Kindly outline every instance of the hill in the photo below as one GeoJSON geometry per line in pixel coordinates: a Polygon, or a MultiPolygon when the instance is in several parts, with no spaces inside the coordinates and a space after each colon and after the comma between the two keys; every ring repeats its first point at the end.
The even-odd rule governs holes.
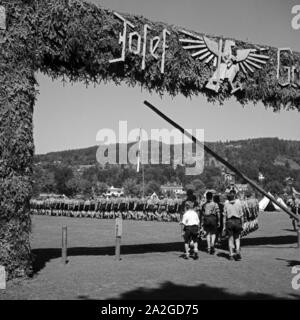
{"type": "MultiPolygon", "coordinates": [[[[270,184],[269,188],[275,186],[278,190],[283,188],[285,178],[290,177],[294,178],[296,188],[300,189],[300,141],[281,140],[277,138],[261,138],[255,139],[221,142],[210,142],[206,145],[225,158],[251,178],[257,181],[258,173],[262,172],[265,177],[265,184],[270,184]]],[[[136,166],[131,164],[125,165],[99,165],[96,160],[97,146],[88,148],[55,152],[35,156],[35,170],[36,182],[45,177],[54,177],[49,189],[62,192],[61,188],[57,188],[57,178],[63,175],[66,181],[85,181],[89,185],[102,183],[108,185],[121,186],[130,179],[132,184],[139,185],[142,178],[141,173],[136,173],[136,166]]],[[[222,188],[222,166],[206,153],[204,171],[200,176],[186,176],[179,151],[183,145],[168,145],[151,141],[143,143],[143,152],[148,151],[149,164],[151,159],[158,159],[159,164],[150,164],[144,166],[145,182],[160,185],[166,183],[179,183],[185,185],[190,184],[196,180],[200,180],[207,187],[222,188]],[[168,159],[162,158],[161,154],[162,148],[170,149],[170,155],[168,159]]],[[[109,146],[116,148],[116,162],[119,163],[119,151],[122,147],[128,150],[135,144],[109,146]]],[[[191,155],[192,144],[184,147],[189,150],[188,154],[191,155]]],[[[50,191],[42,183],[42,191],[50,191]]],[[[192,152],[195,153],[195,145],[192,152]]]]}

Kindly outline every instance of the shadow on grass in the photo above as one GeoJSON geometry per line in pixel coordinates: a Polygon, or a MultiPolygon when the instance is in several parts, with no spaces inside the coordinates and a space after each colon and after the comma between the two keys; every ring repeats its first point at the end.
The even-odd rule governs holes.
{"type": "Polygon", "coordinates": [[[134,299],[139,300],[153,300],[157,299],[174,300],[184,299],[193,300],[208,300],[233,299],[235,300],[240,299],[244,300],[251,299],[257,299],[261,300],[272,299],[276,299],[276,296],[260,293],[255,293],[249,292],[241,295],[228,292],[227,290],[223,288],[211,287],[203,284],[196,286],[192,286],[178,285],[171,282],[164,282],[159,288],[149,289],[145,288],[141,288],[121,294],[117,299],[126,300],[130,300],[134,299]]]}
{"type": "Polygon", "coordinates": [[[287,267],[300,266],[300,260],[290,260],[279,258],[277,258],[275,259],[279,261],[283,261],[287,262],[287,267]]]}
{"type": "MultiPolygon", "coordinates": [[[[155,252],[162,252],[183,251],[183,242],[175,242],[173,243],[163,243],[151,244],[129,245],[121,245],[121,255],[136,254],[141,254],[155,252]]],[[[34,257],[33,269],[33,273],[35,274],[44,268],[46,263],[51,260],[61,257],[61,248],[42,248],[40,249],[33,249],[32,253],[34,257]]],[[[75,256],[103,256],[107,255],[110,256],[115,255],[115,246],[110,246],[108,247],[74,247],[68,248],[67,253],[68,257],[75,256]]]]}
{"type": "MultiPolygon", "coordinates": [[[[281,299],[279,298],[268,294],[253,292],[249,292],[242,294],[237,294],[228,292],[225,288],[220,288],[208,286],[204,284],[193,286],[178,285],[171,282],[165,282],[158,288],[138,288],[134,290],[120,294],[117,298],[109,298],[109,300],[179,300],[268,300],[281,299]]],[[[92,300],[91,296],[79,296],[76,298],[83,300],[92,300]]]]}
{"type": "MultiPolygon", "coordinates": [[[[139,244],[137,245],[122,245],[121,250],[122,255],[151,253],[176,252],[183,252],[183,242],[174,242],[172,243],[139,244]]],[[[33,270],[33,275],[37,273],[44,268],[46,263],[51,260],[61,257],[61,248],[42,248],[40,249],[33,249],[32,252],[34,257],[33,270]]],[[[269,237],[247,238],[242,239],[242,247],[268,245],[279,245],[296,243],[296,236],[290,235],[284,236],[269,237]]],[[[75,256],[102,256],[107,255],[111,256],[115,254],[115,248],[113,245],[108,247],[72,247],[67,250],[68,257],[75,256]]],[[[199,245],[199,250],[205,251],[205,243],[203,240],[200,247],[199,245]]],[[[223,242],[221,248],[226,250],[227,246],[226,242],[223,242]]]]}
{"type": "Polygon", "coordinates": [[[289,235],[279,236],[267,237],[247,238],[243,238],[241,241],[241,245],[244,246],[254,246],[273,245],[279,245],[296,244],[297,242],[297,236],[296,234],[294,235],[289,235]]]}

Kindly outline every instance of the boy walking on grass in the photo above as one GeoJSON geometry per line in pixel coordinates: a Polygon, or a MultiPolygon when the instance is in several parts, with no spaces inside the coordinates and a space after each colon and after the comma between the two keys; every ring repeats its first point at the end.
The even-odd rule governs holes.
{"type": "Polygon", "coordinates": [[[203,204],[201,212],[201,220],[204,230],[207,234],[207,249],[208,253],[213,255],[215,252],[215,246],[216,236],[218,228],[220,225],[220,214],[219,205],[213,201],[213,196],[212,192],[207,192],[206,195],[206,202],[203,204]]]}
{"type": "Polygon", "coordinates": [[[200,221],[197,212],[193,209],[194,205],[191,201],[187,201],[185,204],[185,212],[183,216],[182,220],[184,235],[184,244],[185,254],[184,258],[187,259],[189,258],[189,249],[191,241],[193,241],[194,247],[194,255],[193,257],[195,260],[198,259],[198,242],[197,242],[199,227],[200,221]]]}
{"type": "Polygon", "coordinates": [[[234,248],[236,253],[235,258],[237,261],[241,260],[240,243],[240,236],[243,229],[243,210],[241,202],[236,197],[235,192],[231,192],[228,196],[228,202],[225,203],[224,210],[224,222],[223,224],[225,232],[225,228],[229,237],[228,239],[229,253],[229,260],[234,260],[234,248]]]}

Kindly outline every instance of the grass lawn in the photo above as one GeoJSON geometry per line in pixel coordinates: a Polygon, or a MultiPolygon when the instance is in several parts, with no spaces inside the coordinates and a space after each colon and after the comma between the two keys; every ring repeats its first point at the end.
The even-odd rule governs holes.
{"type": "Polygon", "coordinates": [[[27,280],[15,280],[7,282],[7,289],[0,291],[0,299],[244,299],[248,298],[259,299],[272,299],[277,298],[300,299],[300,291],[293,290],[291,283],[294,276],[291,272],[293,265],[300,265],[300,251],[296,247],[296,233],[292,229],[291,220],[283,213],[264,213],[259,216],[259,230],[242,239],[242,262],[228,261],[226,246],[217,250],[215,257],[205,253],[205,241],[201,243],[199,260],[185,260],[180,257],[183,249],[180,227],[177,223],[165,223],[138,221],[123,221],[122,260],[117,262],[114,257],[114,220],[103,220],[84,218],[33,216],[32,249],[36,257],[34,278],[27,280]],[[63,225],[68,225],[68,265],[63,265],[61,261],[61,229],[63,225]]]}

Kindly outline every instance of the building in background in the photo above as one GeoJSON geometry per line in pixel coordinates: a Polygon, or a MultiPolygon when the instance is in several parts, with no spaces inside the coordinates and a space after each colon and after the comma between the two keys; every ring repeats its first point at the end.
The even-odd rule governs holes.
{"type": "Polygon", "coordinates": [[[66,195],[62,194],[46,193],[40,193],[39,196],[40,199],[67,199],[68,197],[66,195]]]}
{"type": "Polygon", "coordinates": [[[171,195],[169,194],[180,195],[185,194],[185,191],[183,190],[183,186],[176,183],[171,184],[171,183],[166,184],[168,185],[162,185],[161,187],[161,191],[163,195],[171,195]]]}
{"type": "Polygon", "coordinates": [[[109,189],[108,187],[107,194],[106,192],[105,196],[112,196],[119,197],[124,195],[124,189],[122,188],[117,188],[113,186],[112,185],[109,189]]]}

